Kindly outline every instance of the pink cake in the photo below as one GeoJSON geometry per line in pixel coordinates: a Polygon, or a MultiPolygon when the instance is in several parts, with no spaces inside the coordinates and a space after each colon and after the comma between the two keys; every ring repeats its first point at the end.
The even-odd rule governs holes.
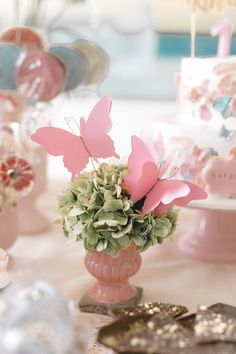
{"type": "Polygon", "coordinates": [[[170,139],[171,145],[173,144],[178,147],[178,153],[181,166],[180,172],[182,176],[206,186],[210,193],[217,194],[226,197],[234,197],[236,194],[236,134],[236,56],[232,56],[225,58],[186,58],[182,59],[178,93],[178,114],[177,118],[178,126],[178,134],[170,139]],[[227,188],[220,188],[221,184],[226,184],[227,188]]]}

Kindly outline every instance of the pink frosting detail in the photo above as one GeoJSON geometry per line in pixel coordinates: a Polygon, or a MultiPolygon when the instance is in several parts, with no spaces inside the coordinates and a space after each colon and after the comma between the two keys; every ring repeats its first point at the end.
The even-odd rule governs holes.
{"type": "Polygon", "coordinates": [[[136,244],[133,242],[128,248],[120,252],[119,257],[114,258],[104,252],[88,252],[85,258],[85,265],[90,274],[91,274],[98,280],[88,291],[89,296],[99,302],[106,303],[116,303],[130,299],[136,295],[136,288],[128,283],[128,278],[137,273],[141,265],[141,257],[136,248],[136,244]]]}
{"type": "Polygon", "coordinates": [[[215,158],[209,161],[208,165],[203,169],[202,176],[206,183],[208,188],[209,192],[223,196],[227,197],[231,197],[236,195],[236,160],[234,156],[227,159],[215,158]]]}
{"type": "Polygon", "coordinates": [[[203,105],[202,107],[201,105],[200,112],[201,112],[200,115],[203,120],[207,121],[211,119],[211,113],[210,109],[207,105],[203,105]]]}

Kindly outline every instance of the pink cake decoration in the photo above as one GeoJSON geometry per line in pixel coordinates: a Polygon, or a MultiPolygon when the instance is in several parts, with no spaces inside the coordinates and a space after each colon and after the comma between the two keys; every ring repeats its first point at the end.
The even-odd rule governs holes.
{"type": "Polygon", "coordinates": [[[212,158],[202,172],[202,177],[206,184],[207,189],[211,193],[220,195],[227,198],[236,197],[236,148],[231,150],[230,154],[225,158],[218,157],[212,158]]]}
{"type": "Polygon", "coordinates": [[[185,92],[184,95],[184,100],[191,102],[192,112],[193,116],[205,121],[211,120],[216,114],[217,111],[223,120],[231,117],[235,117],[236,113],[236,99],[235,95],[236,91],[236,63],[223,63],[215,65],[209,74],[208,79],[202,81],[200,85],[196,86],[181,83],[181,74],[179,74],[179,78],[177,83],[181,86],[181,91],[185,92]],[[219,99],[224,97],[225,107],[218,107],[219,99]]]}

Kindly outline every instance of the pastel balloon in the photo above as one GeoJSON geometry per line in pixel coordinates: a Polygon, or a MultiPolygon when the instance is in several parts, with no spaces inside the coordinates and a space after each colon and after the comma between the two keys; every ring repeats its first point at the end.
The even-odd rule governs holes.
{"type": "Polygon", "coordinates": [[[37,51],[28,53],[23,60],[19,65],[16,71],[16,81],[18,88],[19,86],[23,87],[23,92],[26,98],[30,99],[34,101],[49,101],[55,97],[62,92],[65,80],[65,69],[62,63],[55,56],[50,53],[46,52],[37,51]]]}
{"type": "Polygon", "coordinates": [[[13,44],[5,43],[0,43],[0,64],[1,62],[0,69],[0,89],[5,90],[16,90],[15,74],[15,70],[17,61],[19,58],[22,51],[21,49],[13,44]]]}
{"type": "Polygon", "coordinates": [[[85,85],[89,85],[96,84],[102,82],[105,78],[108,72],[109,66],[109,60],[108,56],[105,51],[94,43],[86,40],[79,40],[75,42],[70,46],[75,50],[83,54],[86,58],[88,63],[88,70],[84,82],[85,85]]]}
{"type": "Polygon", "coordinates": [[[50,52],[57,56],[63,63],[65,65],[66,71],[66,80],[64,88],[64,91],[70,91],[74,89],[80,84],[82,83],[86,75],[87,69],[86,60],[81,54],[74,50],[67,47],[61,46],[51,47],[50,52]]]}
{"type": "Polygon", "coordinates": [[[43,46],[43,41],[40,35],[36,32],[30,28],[26,27],[13,27],[4,31],[0,36],[0,42],[4,42],[13,43],[20,47],[21,47],[28,51],[31,50],[39,49],[43,49],[44,45],[43,46]]]}

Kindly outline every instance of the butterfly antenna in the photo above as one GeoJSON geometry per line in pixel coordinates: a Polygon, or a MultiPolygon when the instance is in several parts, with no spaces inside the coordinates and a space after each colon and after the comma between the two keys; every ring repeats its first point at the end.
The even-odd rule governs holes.
{"type": "Polygon", "coordinates": [[[97,169],[96,168],[94,159],[91,157],[91,162],[93,167],[96,172],[97,172],[97,169]]]}
{"type": "Polygon", "coordinates": [[[81,134],[80,127],[80,126],[77,120],[74,120],[75,123],[77,128],[78,128],[78,130],[81,134]]]}
{"type": "Polygon", "coordinates": [[[171,172],[170,176],[169,176],[165,178],[164,179],[164,180],[168,180],[171,179],[177,175],[180,169],[178,167],[174,167],[171,171],[171,172]]]}
{"type": "Polygon", "coordinates": [[[160,178],[162,167],[164,167],[166,163],[165,159],[164,161],[161,161],[159,165],[158,178],[159,180],[160,178]]]}
{"type": "Polygon", "coordinates": [[[76,131],[73,127],[71,123],[72,119],[73,121],[80,132],[80,128],[78,124],[78,123],[74,117],[65,117],[64,119],[68,127],[71,131],[73,133],[76,135],[78,135],[78,131],[77,133],[76,131]]]}

